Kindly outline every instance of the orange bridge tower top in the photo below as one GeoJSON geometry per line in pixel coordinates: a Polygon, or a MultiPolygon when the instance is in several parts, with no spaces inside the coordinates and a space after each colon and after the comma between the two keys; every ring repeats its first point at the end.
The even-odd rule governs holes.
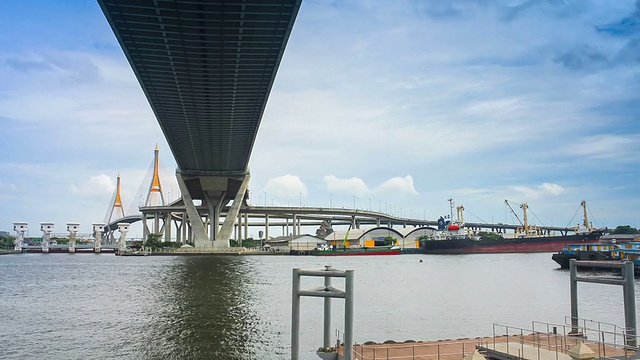
{"type": "Polygon", "coordinates": [[[153,172],[149,188],[144,206],[148,206],[165,205],[165,201],[159,176],[159,149],[157,143],[154,151],[153,172]]]}

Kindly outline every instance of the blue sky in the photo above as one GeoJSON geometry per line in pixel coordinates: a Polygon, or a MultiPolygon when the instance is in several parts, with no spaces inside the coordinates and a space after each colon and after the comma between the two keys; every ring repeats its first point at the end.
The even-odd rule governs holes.
{"type": "MultiPolygon", "coordinates": [[[[640,226],[638,203],[640,190],[640,2],[633,0],[584,0],[320,1],[304,0],[271,94],[251,159],[251,203],[303,205],[381,209],[399,215],[433,219],[448,213],[448,198],[465,207],[467,221],[516,222],[504,207],[504,198],[516,203],[528,202],[535,224],[565,226],[579,223],[579,202],[586,199],[594,225],[613,227],[620,225],[640,226]]],[[[83,0],[11,1],[0,2],[0,150],[0,230],[12,230],[12,221],[29,221],[32,235],[37,234],[40,222],[55,221],[57,232],[64,232],[67,221],[81,222],[81,232],[90,232],[91,223],[103,221],[115,186],[116,175],[121,172],[125,207],[132,205],[151,162],[156,142],[167,174],[162,180],[165,192],[175,199],[177,188],[171,174],[176,166],[149,106],[97,3],[83,0]]]]}

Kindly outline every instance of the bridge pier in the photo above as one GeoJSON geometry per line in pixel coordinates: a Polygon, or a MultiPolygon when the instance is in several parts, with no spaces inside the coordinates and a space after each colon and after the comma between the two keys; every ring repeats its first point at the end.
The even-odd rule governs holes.
{"type": "Polygon", "coordinates": [[[172,216],[172,212],[169,211],[165,213],[164,233],[164,241],[169,242],[167,241],[171,241],[171,231],[172,227],[171,226],[172,216]]]}
{"type": "Polygon", "coordinates": [[[246,174],[239,176],[214,176],[196,175],[192,176],[178,172],[176,175],[182,196],[190,229],[190,236],[193,240],[195,247],[206,248],[228,248],[230,239],[244,199],[246,194],[250,175],[246,174]],[[207,208],[208,230],[194,203],[194,199],[201,199],[207,208]],[[219,229],[220,215],[223,207],[230,201],[233,200],[221,227],[219,229]],[[233,193],[234,197],[230,198],[233,193]]]}
{"type": "Polygon", "coordinates": [[[246,174],[243,178],[235,195],[233,202],[226,215],[225,220],[219,233],[213,244],[214,248],[225,248],[229,247],[229,242],[233,228],[233,225],[243,203],[248,186],[250,175],[246,174]]]}
{"type": "Polygon", "coordinates": [[[265,240],[269,240],[269,214],[265,214],[265,233],[264,238],[265,240]]]}

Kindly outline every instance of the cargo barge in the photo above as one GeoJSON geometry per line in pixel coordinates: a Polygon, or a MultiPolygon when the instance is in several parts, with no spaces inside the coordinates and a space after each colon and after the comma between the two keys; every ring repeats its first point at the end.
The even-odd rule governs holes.
{"type": "Polygon", "coordinates": [[[397,246],[391,246],[387,247],[383,246],[377,247],[367,247],[345,248],[336,248],[332,247],[323,247],[315,249],[311,252],[311,255],[320,256],[361,256],[384,255],[399,255],[401,252],[401,247],[397,246]]]}

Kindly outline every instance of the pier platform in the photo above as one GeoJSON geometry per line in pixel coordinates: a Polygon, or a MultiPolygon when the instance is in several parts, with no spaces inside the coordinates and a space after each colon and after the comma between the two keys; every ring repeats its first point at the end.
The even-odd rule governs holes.
{"type": "MultiPolygon", "coordinates": [[[[487,359],[504,360],[576,360],[569,354],[578,344],[582,343],[592,351],[595,359],[640,359],[640,348],[595,340],[590,340],[584,336],[565,335],[535,332],[526,334],[509,335],[430,341],[411,341],[403,342],[387,341],[383,343],[366,342],[362,344],[353,344],[353,360],[389,359],[420,360],[461,360],[477,351],[487,359]]],[[[340,358],[342,354],[342,347],[338,347],[337,352],[340,358]]]]}

